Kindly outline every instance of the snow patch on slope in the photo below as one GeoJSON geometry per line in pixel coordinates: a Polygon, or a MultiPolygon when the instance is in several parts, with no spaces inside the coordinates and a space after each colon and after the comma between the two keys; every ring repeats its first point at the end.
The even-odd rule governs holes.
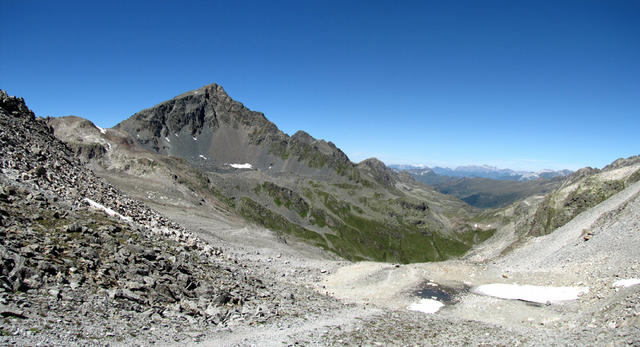
{"type": "Polygon", "coordinates": [[[237,169],[252,169],[252,165],[248,163],[243,163],[245,164],[227,164],[230,166],[237,169]]]}
{"type": "Polygon", "coordinates": [[[589,287],[557,287],[545,286],[525,285],[511,284],[495,283],[493,284],[488,284],[475,287],[472,291],[477,294],[495,297],[504,299],[521,300],[545,304],[546,303],[558,303],[566,301],[575,300],[582,294],[588,293],[589,287]]]}
{"type": "Polygon", "coordinates": [[[437,312],[440,308],[444,306],[444,304],[436,300],[430,299],[421,299],[418,303],[414,303],[407,307],[409,310],[423,312],[423,313],[432,314],[437,312]]]}
{"type": "Polygon", "coordinates": [[[629,279],[625,279],[619,280],[613,283],[613,286],[616,287],[628,287],[640,284],[640,279],[636,278],[633,278],[629,279]]]}
{"type": "Polygon", "coordinates": [[[132,221],[131,217],[126,217],[103,205],[92,200],[88,198],[84,198],[83,200],[87,202],[90,206],[96,209],[104,211],[107,214],[111,216],[116,216],[126,221],[132,221]]]}

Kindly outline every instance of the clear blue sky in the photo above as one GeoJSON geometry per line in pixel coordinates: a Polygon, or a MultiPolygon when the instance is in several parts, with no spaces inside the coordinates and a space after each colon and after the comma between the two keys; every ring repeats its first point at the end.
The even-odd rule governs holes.
{"type": "Polygon", "coordinates": [[[264,114],[289,135],[301,128],[316,137],[333,141],[355,161],[374,156],[386,162],[440,165],[488,164],[518,169],[601,167],[618,158],[640,154],[640,1],[293,1],[289,2],[271,1],[0,1],[0,87],[12,95],[23,96],[38,116],[79,115],[107,128],[137,112],[186,91],[214,82],[221,84],[233,98],[264,114]]]}

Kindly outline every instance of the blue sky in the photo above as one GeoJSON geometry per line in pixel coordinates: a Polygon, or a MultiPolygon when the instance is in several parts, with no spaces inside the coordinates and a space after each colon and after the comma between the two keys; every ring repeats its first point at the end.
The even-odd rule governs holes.
{"type": "Polygon", "coordinates": [[[221,84],[233,98],[264,114],[289,135],[301,128],[316,137],[332,141],[355,161],[374,156],[386,162],[451,166],[471,164],[486,164],[519,169],[601,167],[618,158],[640,153],[640,1],[630,1],[280,1],[16,1],[0,0],[0,87],[12,95],[22,96],[38,116],[80,115],[108,128],[138,111],[187,91],[213,82],[221,84]]]}

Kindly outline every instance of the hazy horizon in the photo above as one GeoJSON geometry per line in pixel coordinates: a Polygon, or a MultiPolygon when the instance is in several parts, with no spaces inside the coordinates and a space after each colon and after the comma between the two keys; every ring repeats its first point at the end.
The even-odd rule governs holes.
{"type": "Polygon", "coordinates": [[[101,127],[111,127],[138,111],[209,83],[220,83],[234,100],[262,113],[288,135],[302,129],[317,138],[333,142],[355,162],[374,156],[388,164],[422,164],[443,166],[484,165],[530,171],[602,167],[621,157],[640,154],[640,21],[640,3],[633,1],[439,2],[293,2],[155,2],[151,5],[135,2],[100,3],[72,1],[50,2],[43,1],[13,2],[0,2],[0,87],[12,95],[22,96],[39,117],[75,115],[89,119],[101,127]]]}

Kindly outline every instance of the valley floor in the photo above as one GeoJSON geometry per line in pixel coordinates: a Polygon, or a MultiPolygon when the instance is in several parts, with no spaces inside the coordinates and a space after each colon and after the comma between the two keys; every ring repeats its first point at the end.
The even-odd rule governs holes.
{"type": "MultiPolygon", "coordinates": [[[[280,304],[266,312],[245,312],[249,315],[261,315],[265,319],[253,321],[229,320],[224,328],[184,323],[180,329],[163,332],[163,325],[153,326],[128,340],[56,340],[51,336],[16,334],[4,342],[22,345],[34,345],[38,343],[141,345],[266,346],[299,345],[337,346],[348,345],[509,345],[603,345],[611,346],[640,345],[640,285],[625,287],[613,285],[619,280],[640,278],[640,183],[636,183],[598,206],[582,214],[550,235],[529,240],[522,247],[503,257],[492,259],[463,259],[432,263],[398,264],[367,262],[352,263],[258,227],[250,226],[237,217],[226,214],[206,204],[183,204],[150,197],[147,191],[128,189],[129,194],[142,201],[212,245],[223,250],[224,261],[239,267],[246,276],[260,278],[267,284],[264,300],[277,296],[280,304]],[[477,286],[493,283],[588,288],[577,300],[560,303],[536,303],[520,300],[508,300],[477,294],[477,286]],[[409,306],[432,296],[444,302],[444,307],[432,314],[408,310],[409,306]],[[591,229],[590,239],[585,239],[582,230],[591,229]]],[[[491,240],[482,247],[491,247],[491,240]]]]}
{"type": "Polygon", "coordinates": [[[496,260],[475,261],[459,260],[405,265],[369,262],[352,263],[333,259],[304,244],[286,244],[266,230],[239,225],[220,224],[220,219],[212,218],[211,211],[189,211],[158,205],[153,206],[208,241],[226,249],[255,272],[282,285],[307,288],[327,300],[319,300],[317,309],[297,317],[285,315],[272,319],[260,326],[240,326],[205,332],[196,339],[187,336],[176,344],[209,345],[456,345],[640,345],[640,286],[613,287],[615,281],[627,278],[640,278],[640,236],[640,184],[636,184],[550,235],[532,240],[526,246],[506,257],[496,260]],[[564,286],[588,288],[588,292],[573,302],[539,304],[518,300],[507,300],[475,294],[472,288],[487,283],[502,283],[560,287],[564,286]],[[452,296],[436,314],[408,311],[408,306],[419,301],[417,293],[422,288],[445,288],[452,296]],[[596,232],[590,241],[583,240],[580,231],[589,226],[596,232]],[[531,249],[545,249],[543,258],[532,256],[531,249]]]}

